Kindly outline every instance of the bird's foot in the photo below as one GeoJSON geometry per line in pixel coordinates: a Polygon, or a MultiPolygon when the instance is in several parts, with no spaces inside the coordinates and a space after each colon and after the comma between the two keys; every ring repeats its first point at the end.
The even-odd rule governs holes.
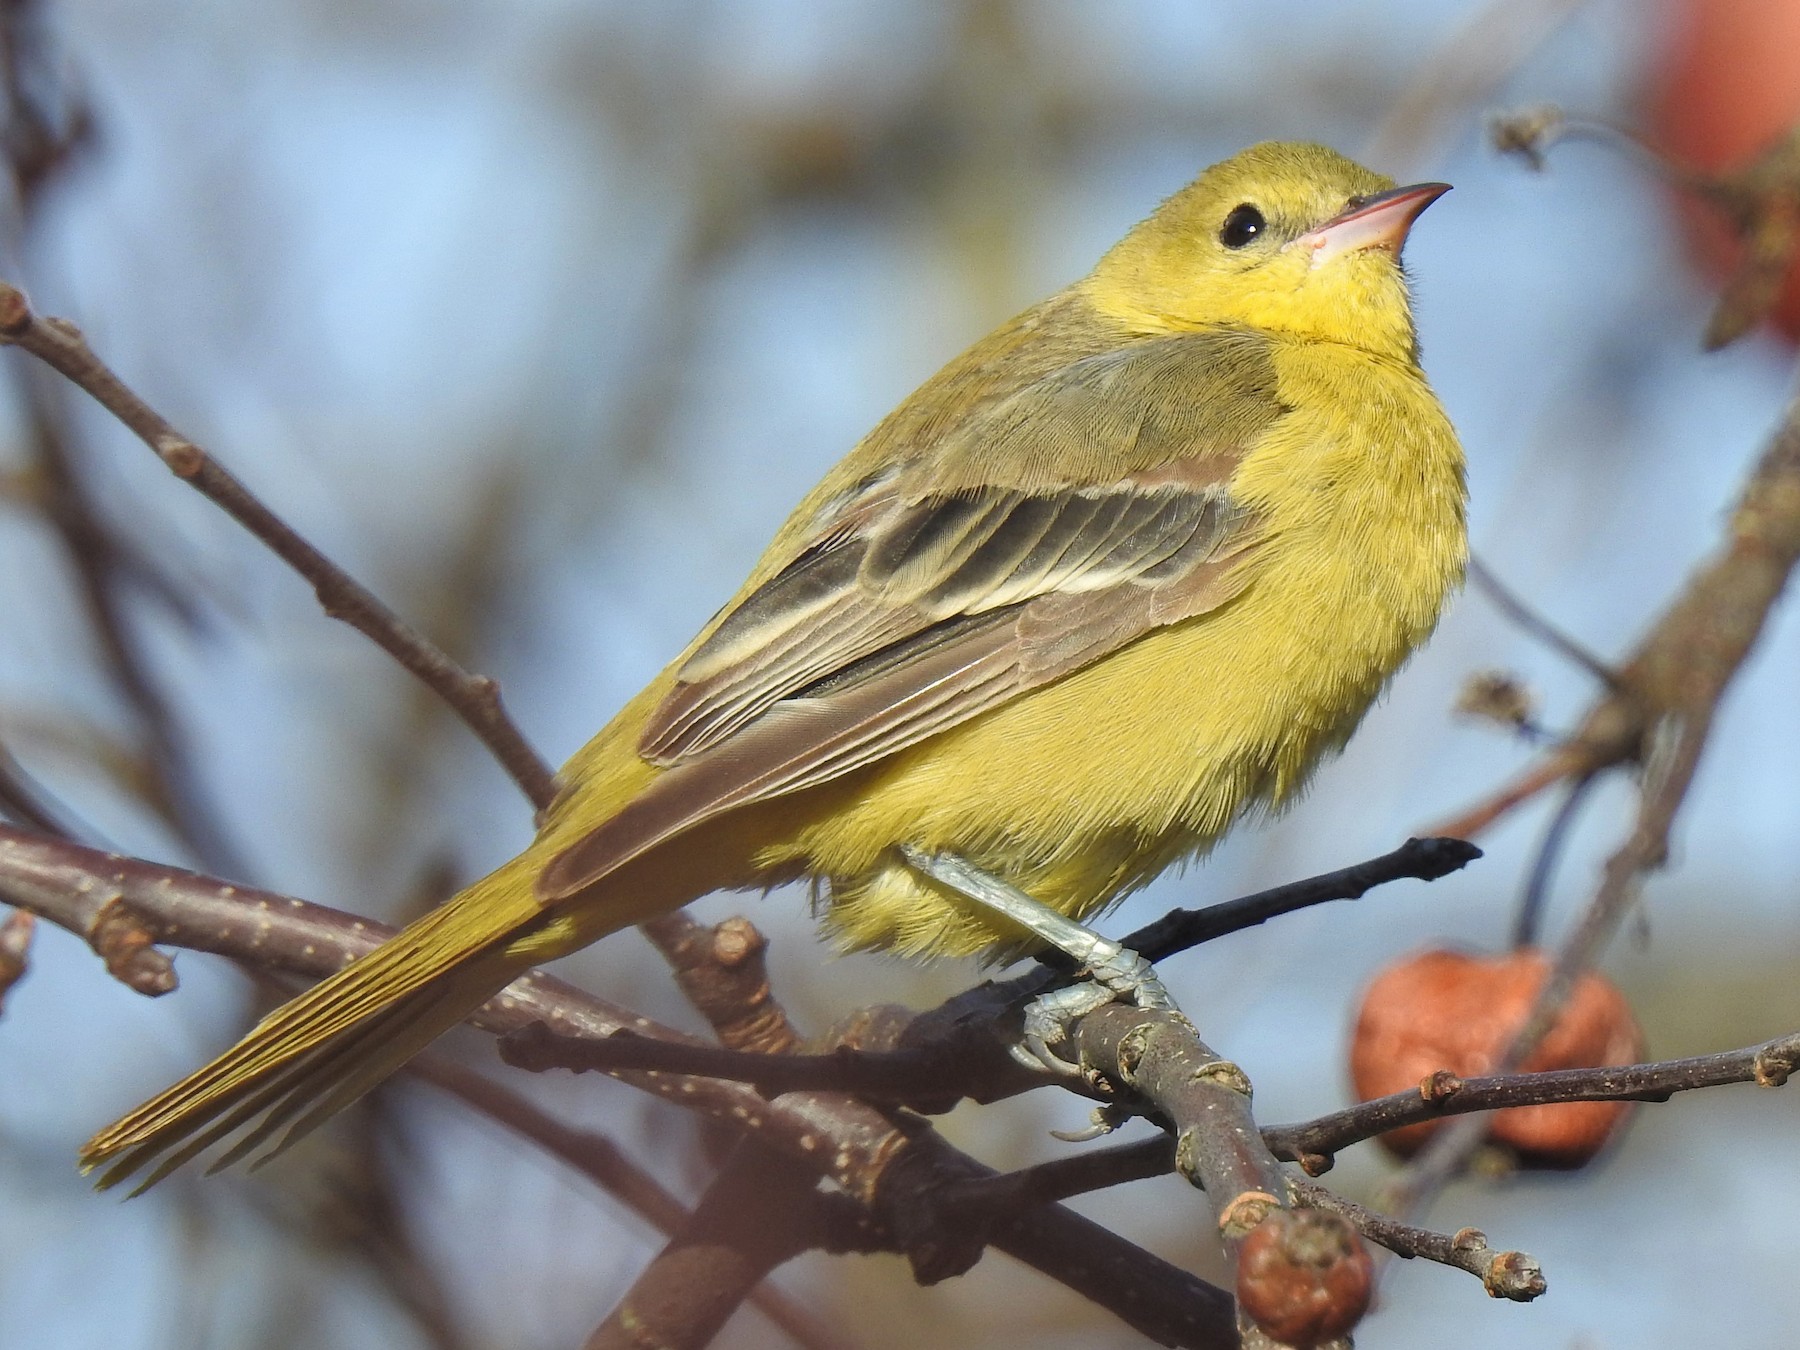
{"type": "Polygon", "coordinates": [[[1111,1002],[1125,1000],[1140,1008],[1179,1011],[1150,961],[1037,900],[1024,891],[953,854],[925,852],[904,846],[902,852],[908,865],[973,902],[999,914],[1073,958],[1085,978],[1037,997],[1025,1008],[1022,1039],[1011,1051],[1023,1065],[1063,1081],[1086,1082],[1083,1070],[1054,1049],[1068,1042],[1070,1028],[1082,1017],[1111,1002]]]}

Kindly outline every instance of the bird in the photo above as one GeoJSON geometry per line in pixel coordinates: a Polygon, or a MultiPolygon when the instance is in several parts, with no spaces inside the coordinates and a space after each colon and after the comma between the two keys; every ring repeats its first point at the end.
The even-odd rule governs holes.
{"type": "Polygon", "coordinates": [[[1124,236],[1085,277],[998,326],[903,400],[800,501],[732,600],[559,772],[559,793],[524,852],[262,1020],[233,1047],[89,1140],[79,1160],[105,1187],[152,1167],[139,1189],[229,1138],[216,1166],[281,1150],[354,1100],[528,969],[709,893],[810,882],[824,924],[841,946],[921,957],[1016,953],[1032,939],[908,860],[948,856],[1078,920],[1218,841],[1239,819],[1292,802],[1319,763],[1342,746],[1398,668],[1427,638],[1462,579],[1466,556],[1464,455],[1450,420],[1424,376],[1401,248],[1415,219],[1448,185],[1401,186],[1320,144],[1263,142],[1208,168],[1124,236]]]}

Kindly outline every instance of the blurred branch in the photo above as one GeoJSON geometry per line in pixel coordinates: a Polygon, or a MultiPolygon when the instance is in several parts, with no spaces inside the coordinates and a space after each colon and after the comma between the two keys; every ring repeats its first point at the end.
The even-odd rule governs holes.
{"type": "Polygon", "coordinates": [[[1623,763],[1642,760],[1652,737],[1660,728],[1672,735],[1672,749],[1657,792],[1646,791],[1637,829],[1625,849],[1607,866],[1606,896],[1630,890],[1642,872],[1660,865],[1666,855],[1668,829],[1684,796],[1720,700],[1759,636],[1800,554],[1800,402],[1795,402],[1750,474],[1726,529],[1724,546],[1695,571],[1626,661],[1615,668],[1616,683],[1591,706],[1576,731],[1495,796],[1432,831],[1457,838],[1478,833],[1521,802],[1565,778],[1589,776],[1623,763]]]}
{"type": "Polygon", "coordinates": [[[334,1259],[351,1258],[369,1272],[433,1350],[480,1350],[460,1321],[450,1289],[412,1238],[397,1155],[403,1154],[404,1137],[388,1091],[378,1089],[352,1106],[334,1125],[339,1146],[314,1161],[310,1176],[283,1175],[285,1199],[265,1206],[271,1219],[334,1259]]]}
{"type": "Polygon", "coordinates": [[[495,681],[471,674],[408,626],[403,620],[286,523],[195,443],[181,434],[104,364],[71,323],[36,316],[22,292],[0,281],[0,340],[32,355],[87,392],[159,456],[172,472],[228,513],[311,584],[325,613],[362,632],[453,707],[540,810],[554,797],[555,777],[506,716],[495,681]]]}
{"type": "MultiPolygon", "coordinates": [[[[241,861],[206,800],[190,748],[129,616],[128,593],[136,583],[171,605],[183,621],[192,622],[195,612],[152,560],[126,542],[108,519],[82,471],[83,449],[64,412],[62,387],[21,366],[12,372],[30,461],[31,502],[60,545],[79,592],[106,676],[133,716],[140,741],[123,784],[175,833],[203,865],[241,875],[241,861]]],[[[14,191],[3,229],[6,252],[21,263],[47,187],[93,140],[93,121],[87,101],[52,55],[40,6],[30,0],[13,0],[0,9],[0,149],[14,191]]]]}
{"type": "MultiPolygon", "coordinates": [[[[601,1189],[665,1236],[679,1232],[691,1219],[686,1206],[606,1135],[571,1127],[543,1112],[525,1097],[439,1053],[429,1051],[409,1063],[408,1073],[461,1100],[465,1105],[499,1123],[594,1182],[601,1189]]],[[[834,1331],[821,1325],[807,1309],[768,1283],[749,1289],[747,1299],[799,1346],[812,1350],[828,1350],[846,1344],[834,1331]]]]}
{"type": "Polygon", "coordinates": [[[35,928],[35,916],[27,911],[13,910],[0,921],[0,1011],[4,1010],[5,999],[27,970],[30,947],[35,928]]]}
{"type": "MultiPolygon", "coordinates": [[[[818,1191],[816,1170],[744,1138],[692,1214],[585,1343],[585,1350],[640,1350],[648,1344],[663,1350],[704,1350],[743,1300],[779,1265],[809,1250],[837,1253],[888,1251],[892,1245],[870,1220],[866,1211],[843,1195],[818,1191]]],[[[802,1346],[835,1350],[849,1343],[832,1330],[812,1323],[797,1339],[802,1346]]]]}
{"type": "Polygon", "coordinates": [[[125,786],[169,826],[202,864],[240,876],[247,870],[204,799],[200,776],[174,709],[152,673],[148,657],[128,615],[127,591],[133,579],[127,552],[117,542],[79,468],[57,388],[48,384],[38,371],[16,367],[14,374],[38,477],[43,516],[61,544],[77,583],[90,630],[99,646],[105,672],[134,717],[142,743],[132,756],[125,786]]]}
{"type": "Polygon", "coordinates": [[[1584,6],[1585,0],[1491,0],[1457,28],[1448,41],[1424,57],[1416,80],[1395,99],[1368,143],[1362,158],[1378,168],[1405,178],[1412,175],[1428,163],[1463,110],[1492,98],[1517,71],[1584,6]]]}
{"type": "Polygon", "coordinates": [[[1491,129],[1494,145],[1542,170],[1548,150],[1567,140],[1587,140],[1618,149],[1675,186],[1711,204],[1723,214],[1743,246],[1742,258],[1723,286],[1701,342],[1705,350],[1717,350],[1737,340],[1760,323],[1779,296],[1782,283],[1800,247],[1800,126],[1795,126],[1747,162],[1721,173],[1706,172],[1671,160],[1634,131],[1602,119],[1571,118],[1555,105],[1544,105],[1497,118],[1491,129]]]}
{"type": "Polygon", "coordinates": [[[1639,165],[1673,185],[1699,194],[1714,191],[1712,177],[1670,160],[1629,127],[1602,118],[1572,117],[1553,103],[1522,108],[1496,116],[1489,125],[1489,138],[1497,152],[1516,156],[1537,172],[1546,169],[1548,152],[1564,142],[1588,142],[1620,151],[1639,165]]]}
{"type": "Polygon", "coordinates": [[[1550,888],[1550,883],[1567,837],[1597,780],[1597,775],[1588,774],[1576,777],[1555,811],[1536,852],[1515,913],[1510,939],[1514,948],[1534,947],[1539,944],[1541,923],[1550,888]]]}
{"type": "Polygon", "coordinates": [[[1589,673],[1605,687],[1612,688],[1617,684],[1618,674],[1596,655],[1529,605],[1507,586],[1479,557],[1471,556],[1468,563],[1468,575],[1498,609],[1517,626],[1589,673]]]}
{"type": "Polygon", "coordinates": [[[43,794],[4,745],[0,745],[0,815],[8,816],[43,833],[59,837],[68,837],[70,832],[43,798],[43,794]]]}
{"type": "Polygon", "coordinates": [[[589,1178],[638,1217],[666,1235],[688,1218],[687,1207],[606,1135],[573,1128],[546,1114],[531,1100],[440,1053],[427,1051],[409,1063],[408,1070],[413,1076],[453,1096],[472,1109],[502,1125],[589,1178]]]}

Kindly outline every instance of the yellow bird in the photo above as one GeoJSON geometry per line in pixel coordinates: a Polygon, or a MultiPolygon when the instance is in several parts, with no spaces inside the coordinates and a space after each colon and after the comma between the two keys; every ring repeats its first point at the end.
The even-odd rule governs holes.
{"type": "Polygon", "coordinates": [[[1264,143],[1210,168],[1130,232],[1086,277],[1001,326],[942,369],[881,422],[796,508],[736,596],[676,660],[568,762],[541,833],[524,852],[368,954],[269,1015],[231,1049],[90,1140],[80,1157],[110,1184],[160,1158],[150,1181],[240,1130],[227,1162],[286,1129],[279,1148],[341,1109],[527,969],[710,892],[810,879],[841,942],[920,956],[1017,949],[1022,934],[907,865],[903,848],[954,855],[1073,917],[1089,914],[1216,841],[1249,807],[1280,805],[1346,740],[1391,675],[1430,632],[1465,566],[1464,462],[1454,431],[1422,374],[1399,250],[1414,219],[1446,186],[1401,187],[1319,145],[1264,143]]]}

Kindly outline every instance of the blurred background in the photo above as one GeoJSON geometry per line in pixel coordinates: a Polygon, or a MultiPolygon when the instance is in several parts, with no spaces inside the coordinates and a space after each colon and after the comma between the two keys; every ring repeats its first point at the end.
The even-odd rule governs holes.
{"type": "MultiPolygon", "coordinates": [[[[267,0],[263,4],[13,0],[10,85],[74,151],[8,209],[3,266],[45,312],[71,316],[126,379],[322,547],[475,668],[497,676],[524,731],[554,761],[575,750],[729,595],[791,503],[895,401],[993,323],[1081,274],[1127,227],[1204,166],[1262,137],[1320,139],[1398,176],[1454,182],[1408,245],[1427,369],[1469,448],[1475,548],[1514,589],[1604,655],[1621,653],[1718,538],[1724,511],[1790,395],[1792,340],[1767,330],[1716,356],[1697,349],[1711,296],[1664,189],[1614,152],[1570,145],[1539,175],[1484,146],[1493,110],[1543,100],[1682,133],[1762,89],[1800,116],[1800,66],[1762,78],[1731,67],[1708,103],[1669,72],[1704,20],[1800,24],[1786,0],[1290,3],[829,0],[267,0]]],[[[111,845],[383,917],[403,916],[524,845],[530,812],[472,739],[361,638],[325,620],[295,578],[78,396],[7,355],[0,384],[0,739],[61,818],[111,845]],[[119,541],[102,561],[44,511],[47,475],[74,473],[119,541]],[[96,567],[121,599],[110,658],[90,599],[96,567]]],[[[252,1177],[179,1178],[130,1205],[91,1194],[72,1157],[89,1132],[230,1041],[257,1007],[248,982],[212,957],[181,957],[181,994],[152,1003],[108,979],[82,943],[46,929],[0,1023],[0,1347],[561,1347],[579,1343],[657,1247],[658,1237],[569,1171],[429,1088],[401,1081],[317,1144],[252,1177]]],[[[1540,1258],[1551,1293],[1530,1307],[1489,1301],[1466,1276],[1419,1263],[1391,1270],[1363,1344],[1490,1347],[1788,1346],[1800,1192],[1793,1096],[1736,1087],[1641,1110],[1624,1144],[1583,1174],[1456,1185],[1430,1217],[1540,1258]]],[[[1739,1046],[1800,1027],[1799,621],[1781,611],[1728,699],[1666,872],[1605,964],[1635,1002],[1657,1058],[1739,1046]]],[[[1452,713],[1460,686],[1477,670],[1517,671],[1556,728],[1586,705],[1590,682],[1471,591],[1301,806],[1132,900],[1107,929],[1371,856],[1479,797],[1528,760],[1522,740],[1452,713]]],[[[1249,1069],[1265,1121],[1311,1116],[1345,1102],[1344,1043],[1357,991],[1384,962],[1433,940],[1499,947],[1551,805],[1509,818],[1465,873],[1303,913],[1173,960],[1164,974],[1211,1041],[1249,1069]]],[[[897,1258],[802,1259],[777,1282],[857,1345],[1126,1346],[1131,1332],[1033,1273],[992,1254],[969,1277],[922,1291],[897,1258]]],[[[706,918],[747,909],[772,937],[777,992],[808,1031],[880,998],[923,1006],[976,978],[973,967],[827,957],[799,895],[706,901],[706,918]]],[[[612,1134],[685,1197],[711,1169],[691,1120],[616,1083],[508,1075],[564,1118],[612,1134]]],[[[1081,1200],[1078,1207],[1174,1261],[1209,1270],[1205,1204],[1168,1178],[1081,1200]]],[[[1040,1095],[946,1118],[952,1140],[1002,1168],[1063,1152],[1046,1132],[1084,1121],[1079,1101],[1040,1095]]],[[[570,978],[667,1021],[695,1025],[648,946],[626,933],[567,963],[570,978]]],[[[1634,802],[1616,781],[1582,815],[1550,896],[1552,936],[1583,903],[1634,802]]],[[[1332,1183],[1366,1196],[1392,1166],[1369,1145],[1344,1155],[1332,1183]]],[[[723,1345],[785,1345],[759,1311],[744,1310],[723,1345]]],[[[490,1043],[472,1035],[454,1048],[496,1074],[490,1043]]],[[[1800,38],[1747,44],[1800,60],[1800,38]]]]}

